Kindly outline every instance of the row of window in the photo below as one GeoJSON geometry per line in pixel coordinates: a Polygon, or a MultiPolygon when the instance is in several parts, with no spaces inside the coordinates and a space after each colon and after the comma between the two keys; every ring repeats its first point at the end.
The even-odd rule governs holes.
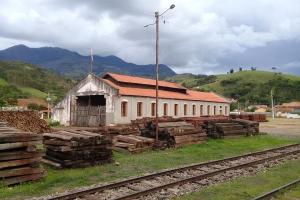
{"type": "MultiPolygon", "coordinates": [[[[121,104],[121,115],[122,117],[126,117],[128,113],[128,105],[127,101],[122,101],[121,104]]],[[[138,117],[142,117],[143,115],[143,103],[141,102],[137,102],[137,115],[138,117]]],[[[168,103],[163,103],[163,115],[168,117],[169,113],[168,103]]],[[[156,114],[156,103],[151,103],[151,116],[155,116],[156,114]]],[[[224,114],[223,111],[223,107],[221,106],[219,106],[219,115],[223,115],[223,114],[227,115],[227,106],[224,106],[225,110],[224,114]]],[[[178,116],[178,109],[179,105],[178,104],[174,104],[174,116],[178,116]]],[[[186,104],[185,103],[183,108],[184,116],[188,115],[188,105],[186,104]]],[[[192,105],[192,115],[195,116],[196,114],[196,105],[192,105]]],[[[200,105],[200,116],[204,115],[204,106],[202,105],[200,105]]],[[[211,115],[210,110],[211,112],[211,107],[209,104],[207,107],[207,115],[211,115]]],[[[217,115],[217,106],[213,106],[213,115],[217,115]]]]}

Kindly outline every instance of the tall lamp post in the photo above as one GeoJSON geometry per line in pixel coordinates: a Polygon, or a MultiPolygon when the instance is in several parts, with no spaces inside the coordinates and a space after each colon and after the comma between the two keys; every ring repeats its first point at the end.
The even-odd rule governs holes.
{"type": "Polygon", "coordinates": [[[144,27],[147,27],[152,25],[156,25],[156,109],[155,114],[156,132],[156,143],[158,143],[158,134],[159,130],[158,123],[158,96],[159,86],[158,82],[159,78],[159,18],[169,10],[175,8],[175,6],[173,3],[170,7],[161,14],[158,13],[160,12],[155,12],[155,23],[145,25],[144,27]]]}

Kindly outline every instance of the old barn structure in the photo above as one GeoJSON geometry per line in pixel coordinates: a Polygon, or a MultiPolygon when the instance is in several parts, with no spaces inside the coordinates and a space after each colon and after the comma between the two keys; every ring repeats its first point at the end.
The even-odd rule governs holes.
{"type": "MultiPolygon", "coordinates": [[[[155,80],[151,79],[130,76],[111,73],[107,73],[101,78],[93,74],[90,74],[67,93],[64,99],[53,108],[53,119],[58,121],[63,125],[86,126],[94,126],[116,124],[124,124],[129,123],[133,120],[139,118],[155,116],[155,80]]],[[[192,117],[208,115],[229,115],[229,101],[226,99],[211,92],[200,92],[187,89],[178,84],[164,81],[159,81],[159,108],[158,110],[159,116],[186,117],[192,117]]]]}

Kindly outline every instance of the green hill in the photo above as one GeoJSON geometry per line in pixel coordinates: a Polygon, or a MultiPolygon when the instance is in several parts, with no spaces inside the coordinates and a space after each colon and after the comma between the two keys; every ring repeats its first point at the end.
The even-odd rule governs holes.
{"type": "Polygon", "coordinates": [[[206,78],[201,75],[201,77],[191,76],[185,78],[172,77],[168,79],[180,83],[189,88],[204,91],[213,91],[224,96],[228,98],[232,98],[237,100],[241,103],[245,105],[254,104],[270,104],[270,92],[272,88],[274,92],[275,103],[278,104],[285,102],[294,101],[300,100],[300,77],[291,75],[270,72],[264,71],[240,71],[230,74],[225,74],[213,76],[206,76],[206,78]]]}
{"type": "Polygon", "coordinates": [[[73,80],[67,79],[52,72],[35,66],[30,64],[19,62],[4,62],[0,61],[0,106],[9,105],[15,105],[18,98],[27,98],[34,97],[44,99],[46,98],[48,92],[49,92],[54,102],[57,101],[63,97],[65,93],[71,86],[74,82],[73,80]]]}

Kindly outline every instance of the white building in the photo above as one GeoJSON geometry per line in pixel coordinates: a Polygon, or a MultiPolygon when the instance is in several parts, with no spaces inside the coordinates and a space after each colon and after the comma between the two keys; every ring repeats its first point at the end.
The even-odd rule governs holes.
{"type": "MultiPolygon", "coordinates": [[[[151,117],[155,117],[155,101],[156,91],[155,89],[156,81],[151,79],[110,73],[106,73],[102,78],[90,74],[67,93],[64,99],[53,108],[53,119],[60,122],[63,125],[86,126],[94,126],[116,124],[126,124],[138,118],[151,117]]],[[[187,89],[175,83],[163,81],[159,81],[159,108],[158,110],[159,116],[186,117],[193,117],[209,115],[229,115],[229,101],[226,99],[211,92],[200,92],[187,89]]]]}

